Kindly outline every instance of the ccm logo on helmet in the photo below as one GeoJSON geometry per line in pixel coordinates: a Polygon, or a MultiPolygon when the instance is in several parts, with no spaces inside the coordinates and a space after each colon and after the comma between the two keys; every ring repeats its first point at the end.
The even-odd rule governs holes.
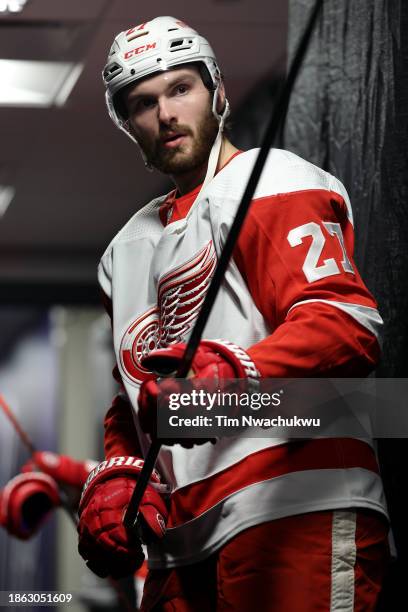
{"type": "Polygon", "coordinates": [[[135,56],[145,52],[152,49],[156,48],[156,42],[149,44],[140,46],[125,53],[124,56],[124,60],[127,60],[135,56]]]}

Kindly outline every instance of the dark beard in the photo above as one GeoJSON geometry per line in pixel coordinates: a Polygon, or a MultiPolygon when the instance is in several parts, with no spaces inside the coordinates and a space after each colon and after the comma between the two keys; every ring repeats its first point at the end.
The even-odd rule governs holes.
{"type": "MultiPolygon", "coordinates": [[[[183,156],[183,144],[173,149],[166,149],[161,141],[156,141],[151,148],[141,141],[139,143],[143,150],[149,164],[163,173],[175,176],[196,170],[208,162],[208,158],[213,144],[217,135],[218,129],[218,123],[210,108],[208,113],[202,120],[197,129],[197,136],[193,144],[192,150],[190,156],[183,156]]],[[[178,125],[173,125],[169,128],[163,129],[160,135],[161,139],[171,128],[171,131],[178,132],[191,136],[192,132],[188,126],[178,125]]]]}

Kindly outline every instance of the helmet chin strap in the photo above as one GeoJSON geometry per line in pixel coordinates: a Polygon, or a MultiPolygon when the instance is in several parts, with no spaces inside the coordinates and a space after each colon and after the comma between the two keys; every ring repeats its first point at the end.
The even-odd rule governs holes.
{"type": "Polygon", "coordinates": [[[208,161],[207,170],[205,177],[200,190],[197,196],[198,197],[215,175],[219,159],[221,148],[223,136],[223,131],[219,128],[218,132],[211,150],[208,161]]]}
{"type": "MultiPolygon", "coordinates": [[[[221,115],[216,115],[219,123],[218,131],[210,153],[205,177],[200,190],[195,200],[197,200],[202,192],[215,175],[219,159],[222,144],[224,124],[230,109],[228,100],[225,98],[225,105],[221,115]]],[[[217,95],[214,95],[215,100],[213,108],[213,113],[216,103],[217,95]]]]}

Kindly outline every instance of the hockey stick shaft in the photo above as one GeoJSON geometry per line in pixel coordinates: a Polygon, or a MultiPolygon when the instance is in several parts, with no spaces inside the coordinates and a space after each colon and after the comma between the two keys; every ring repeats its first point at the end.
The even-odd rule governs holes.
{"type": "MultiPolygon", "coordinates": [[[[12,424],[15,430],[19,436],[22,442],[33,457],[33,460],[35,464],[34,454],[37,450],[31,439],[22,427],[13,412],[11,408],[2,395],[0,393],[0,405],[3,411],[12,424]]],[[[73,510],[69,504],[64,491],[59,486],[59,492],[61,501],[61,505],[68,514],[76,526],[77,522],[73,510]]],[[[37,466],[41,472],[41,466],[37,466]]]]}
{"type": "Polygon", "coordinates": [[[12,424],[15,430],[19,436],[21,440],[31,454],[35,454],[36,449],[31,440],[27,434],[23,429],[12,411],[10,407],[1,394],[0,397],[0,404],[5,414],[9,420],[12,424]]]}
{"type": "MultiPolygon", "coordinates": [[[[233,222],[230,229],[204,301],[188,342],[180,365],[177,371],[176,378],[185,378],[189,372],[193,359],[214,304],[250,205],[271,147],[286,116],[290,95],[304,58],[320,11],[324,0],[316,0],[315,6],[311,12],[308,23],[299,43],[286,79],[281,90],[265,134],[256,160],[233,222]]],[[[156,439],[151,445],[148,452],[134,492],[127,509],[124,519],[124,524],[128,527],[134,527],[137,519],[138,509],[152,472],[160,450],[161,444],[156,439]]]]}

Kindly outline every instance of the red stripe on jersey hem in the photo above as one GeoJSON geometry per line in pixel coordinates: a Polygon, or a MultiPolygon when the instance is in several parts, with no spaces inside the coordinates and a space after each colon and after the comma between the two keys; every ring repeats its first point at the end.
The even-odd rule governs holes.
{"type": "Polygon", "coordinates": [[[171,507],[168,527],[176,527],[199,516],[220,502],[236,492],[253,484],[295,472],[310,470],[363,468],[378,474],[379,470],[373,449],[367,443],[354,439],[315,439],[317,440],[298,441],[267,448],[252,454],[230,467],[199,482],[188,485],[174,492],[171,501],[171,507]]]}

